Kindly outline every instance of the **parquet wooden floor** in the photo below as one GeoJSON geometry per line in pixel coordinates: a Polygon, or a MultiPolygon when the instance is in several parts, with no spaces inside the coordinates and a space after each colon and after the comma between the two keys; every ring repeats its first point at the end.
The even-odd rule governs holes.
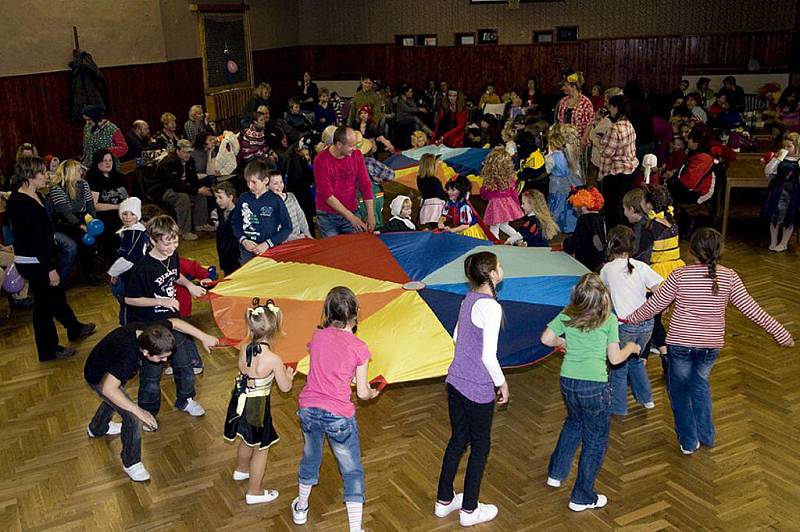
{"type": "MultiPolygon", "coordinates": [[[[0,424],[0,530],[237,530],[346,530],[340,476],[327,449],[319,487],[313,491],[308,526],[294,527],[288,505],[295,495],[297,466],[303,442],[295,418],[297,395],[305,380],[298,378],[291,394],[274,392],[273,413],[281,442],[271,449],[265,484],[282,492],[276,503],[248,507],[244,502],[244,484],[231,481],[236,449],[222,440],[222,423],[236,364],[235,352],[221,350],[205,356],[206,372],[198,378],[198,398],[208,413],[198,420],[170,408],[175,386],[168,377],[162,382],[165,399],[158,432],[143,434],[144,461],[154,477],[146,484],[131,483],[121,470],[118,438],[89,440],[85,427],[98,402],[82,379],[83,362],[94,341],[114,327],[118,307],[104,288],[72,288],[68,297],[82,319],[99,323],[99,335],[82,343],[74,359],[40,364],[32,349],[31,312],[15,311],[0,328],[0,424]]],[[[800,363],[796,351],[778,348],[765,333],[731,310],[726,345],[711,377],[719,446],[685,457],[679,453],[658,361],[649,366],[657,407],[649,412],[635,405],[626,418],[613,420],[610,446],[597,486],[611,501],[605,509],[575,515],[566,508],[574,475],[558,491],[545,487],[546,466],[565,415],[558,388],[559,357],[553,357],[531,368],[513,371],[509,376],[512,403],[495,417],[492,449],[481,498],[500,506],[499,518],[478,530],[800,530],[800,363]]],[[[449,432],[443,379],[389,387],[375,403],[358,407],[366,481],[365,528],[374,531],[455,530],[458,517],[439,520],[431,514],[438,470],[449,432]]],[[[739,271],[753,295],[799,337],[798,247],[783,255],[766,252],[765,232],[755,228],[751,211],[734,212],[745,221],[733,225],[725,262],[739,271]]],[[[198,242],[181,244],[181,253],[214,264],[213,241],[208,235],[198,242]]],[[[207,304],[199,303],[191,322],[214,331],[207,304]]]]}

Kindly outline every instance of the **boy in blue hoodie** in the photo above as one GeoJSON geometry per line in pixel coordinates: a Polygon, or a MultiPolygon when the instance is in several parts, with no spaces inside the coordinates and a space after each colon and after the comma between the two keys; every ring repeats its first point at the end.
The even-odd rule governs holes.
{"type": "Polygon", "coordinates": [[[282,199],[268,190],[269,174],[268,166],[263,161],[254,160],[247,165],[244,172],[245,180],[249,191],[242,194],[231,216],[231,223],[234,234],[240,246],[240,264],[244,264],[252,258],[285,241],[291,233],[292,225],[288,211],[282,199]]]}

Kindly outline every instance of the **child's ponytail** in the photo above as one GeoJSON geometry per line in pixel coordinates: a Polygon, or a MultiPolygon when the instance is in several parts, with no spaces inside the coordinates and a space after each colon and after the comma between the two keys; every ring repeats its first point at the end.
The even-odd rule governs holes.
{"type": "Polygon", "coordinates": [[[632,274],[634,270],[630,257],[634,251],[635,236],[632,229],[623,225],[617,225],[608,232],[606,239],[606,260],[609,262],[617,258],[626,257],[628,274],[632,274]]]}
{"type": "Polygon", "coordinates": [[[690,249],[692,254],[696,257],[698,261],[706,265],[708,269],[708,278],[712,279],[712,294],[716,297],[719,293],[719,289],[717,271],[717,264],[721,256],[723,248],[721,234],[717,231],[711,228],[704,227],[695,231],[690,240],[690,249]]]}
{"type": "Polygon", "coordinates": [[[498,299],[495,285],[491,278],[490,273],[497,269],[498,261],[497,256],[490,252],[479,252],[468,256],[465,260],[464,266],[465,274],[473,289],[477,288],[485,284],[488,284],[494,299],[498,299]]]}

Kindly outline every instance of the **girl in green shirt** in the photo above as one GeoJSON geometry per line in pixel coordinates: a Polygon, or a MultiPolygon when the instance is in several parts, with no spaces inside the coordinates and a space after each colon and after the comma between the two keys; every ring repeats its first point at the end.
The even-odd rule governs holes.
{"type": "Polygon", "coordinates": [[[571,510],[578,512],[588,509],[604,507],[608,498],[595,492],[594,483],[603,461],[607,447],[610,421],[611,392],[608,382],[606,360],[618,365],[631,355],[640,351],[640,345],[630,342],[620,349],[617,317],[613,314],[610,293],[597,273],[588,273],[581,278],[573,290],[569,305],[549,323],[541,337],[542,344],[552,347],[567,349],[562,363],[560,382],[562,395],[567,409],[567,416],[549,464],[547,486],[558,487],[567,478],[578,445],[582,444],[577,477],[568,505],[571,510]]]}

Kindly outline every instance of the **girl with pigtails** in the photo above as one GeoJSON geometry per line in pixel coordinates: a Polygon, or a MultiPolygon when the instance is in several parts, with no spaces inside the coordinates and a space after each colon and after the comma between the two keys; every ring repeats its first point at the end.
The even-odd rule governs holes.
{"type": "Polygon", "coordinates": [[[718,264],[723,250],[721,233],[709,228],[701,228],[692,235],[690,249],[698,263],[679,268],[672,273],[663,284],[645,304],[628,316],[626,321],[633,323],[644,322],[674,303],[674,307],[666,339],[668,350],[668,390],[675,421],[675,426],[681,452],[688,455],[694,453],[700,446],[713,447],[716,443],[716,434],[713,422],[709,375],[724,343],[726,306],[729,302],[739,309],[743,314],[770,333],[779,345],[789,347],[794,345],[793,336],[781,324],[763,310],[747,291],[736,271],[718,264]]]}
{"type": "Polygon", "coordinates": [[[244,318],[249,332],[250,341],[240,349],[238,368],[240,372],[236,379],[227,412],[224,430],[225,439],[232,442],[240,438],[236,468],[233,473],[233,481],[249,480],[246,496],[246,504],[256,504],[270,502],[278,497],[278,491],[262,489],[261,483],[265,472],[269,447],[280,440],[273,426],[270,405],[270,389],[274,379],[282,392],[290,392],[295,371],[291,368],[285,367],[281,358],[272,351],[271,342],[281,334],[282,313],[270,298],[263,306],[256,297],[252,307],[246,310],[244,318]]]}

